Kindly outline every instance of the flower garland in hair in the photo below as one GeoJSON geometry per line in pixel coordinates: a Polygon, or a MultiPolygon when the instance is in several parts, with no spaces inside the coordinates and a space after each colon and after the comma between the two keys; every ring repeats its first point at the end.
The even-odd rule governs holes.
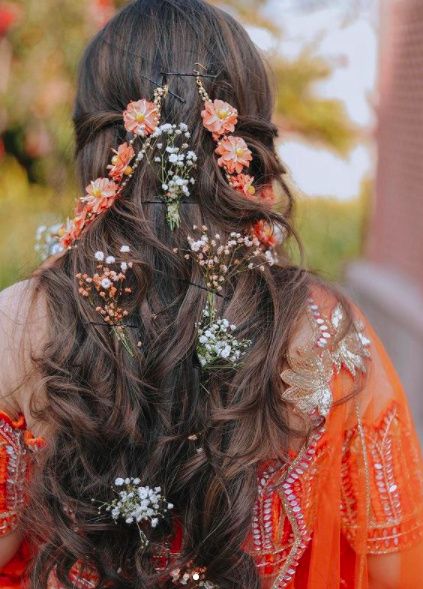
{"type": "Polygon", "coordinates": [[[70,247],[80,236],[83,230],[94,221],[97,216],[111,208],[115,202],[120,196],[150,147],[151,141],[151,136],[160,123],[161,108],[162,102],[168,91],[168,86],[156,88],[153,102],[143,99],[129,103],[123,114],[124,125],[128,133],[132,134],[132,139],[119,145],[117,149],[113,149],[113,156],[111,162],[107,167],[108,171],[108,177],[100,177],[90,182],[86,189],[86,194],[80,198],[75,217],[65,228],[60,242],[63,247],[70,247]],[[141,149],[136,153],[134,146],[139,139],[143,140],[141,149]]]}
{"type": "MultiPolygon", "coordinates": [[[[253,158],[252,153],[244,139],[233,134],[238,121],[238,110],[228,103],[219,99],[211,100],[202,82],[201,77],[197,75],[197,85],[200,96],[204,104],[204,109],[201,113],[203,125],[211,134],[217,145],[215,152],[218,156],[218,165],[223,168],[229,185],[235,190],[247,198],[259,196],[261,200],[272,205],[276,201],[272,185],[268,184],[262,187],[258,193],[254,185],[255,178],[247,173],[253,158]]],[[[252,226],[252,231],[264,245],[274,246],[282,242],[283,238],[280,232],[274,236],[271,244],[268,237],[274,234],[274,228],[264,221],[259,221],[252,226]]]]}
{"type": "MultiPolygon", "coordinates": [[[[130,341],[125,331],[125,319],[128,315],[128,311],[123,308],[121,300],[132,292],[131,288],[125,285],[127,270],[132,267],[132,262],[127,260],[117,261],[113,255],[107,255],[101,251],[97,251],[94,256],[96,261],[96,272],[92,276],[86,273],[76,273],[79,294],[93,306],[104,324],[111,327],[113,332],[131,356],[135,356],[130,341]]],[[[128,254],[130,250],[129,246],[123,245],[120,250],[121,254],[128,254]]]]}
{"type": "MultiPolygon", "coordinates": [[[[116,496],[114,500],[109,503],[100,503],[98,510],[100,514],[103,510],[110,514],[116,524],[121,518],[127,525],[136,524],[140,537],[142,549],[149,545],[149,541],[142,527],[148,525],[152,528],[156,528],[161,519],[165,518],[169,511],[173,509],[173,504],[168,502],[162,494],[162,490],[160,486],[152,488],[148,486],[142,486],[139,478],[128,477],[124,478],[120,477],[116,479],[112,488],[116,496]]],[[[92,499],[93,504],[98,501],[92,499]]]]}
{"type": "Polygon", "coordinates": [[[200,77],[197,77],[197,84],[200,96],[204,103],[205,108],[201,113],[204,127],[212,133],[212,137],[217,143],[215,153],[220,156],[217,164],[225,170],[227,180],[232,188],[249,198],[257,194],[254,185],[254,177],[248,174],[244,170],[249,168],[252,160],[252,154],[244,139],[233,134],[238,121],[238,110],[228,103],[218,99],[212,101],[204,87],[200,77]]]}

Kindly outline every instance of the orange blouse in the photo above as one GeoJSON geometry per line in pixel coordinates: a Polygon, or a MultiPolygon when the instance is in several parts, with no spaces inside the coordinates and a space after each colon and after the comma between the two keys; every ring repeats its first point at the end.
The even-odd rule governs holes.
{"type": "MultiPolygon", "coordinates": [[[[367,568],[368,556],[395,555],[393,574],[398,576],[395,586],[399,589],[417,588],[422,582],[415,566],[423,561],[423,469],[419,443],[401,384],[377,336],[361,313],[356,308],[354,325],[348,329],[344,311],[341,305],[316,289],[309,302],[308,313],[312,336],[300,341],[288,356],[288,366],[280,375],[286,386],[282,396],[295,410],[321,422],[301,450],[294,454],[289,464],[269,461],[260,465],[257,477],[258,494],[253,514],[251,532],[243,547],[254,558],[263,580],[263,589],[371,589],[367,568]],[[354,385],[361,381],[363,385],[355,392],[354,385]]],[[[0,414],[0,536],[14,530],[23,500],[23,490],[18,484],[15,489],[8,483],[10,471],[16,468],[26,469],[34,444],[22,420],[13,423],[5,414],[0,414]]],[[[24,587],[24,570],[29,548],[23,546],[12,562],[0,571],[0,588],[16,589],[24,587]]],[[[77,564],[71,576],[76,589],[96,586],[95,570],[79,577],[77,564]]],[[[178,542],[174,542],[168,558],[181,547],[182,533],[178,542]]],[[[52,578],[49,589],[61,589],[60,584],[52,578]]]]}

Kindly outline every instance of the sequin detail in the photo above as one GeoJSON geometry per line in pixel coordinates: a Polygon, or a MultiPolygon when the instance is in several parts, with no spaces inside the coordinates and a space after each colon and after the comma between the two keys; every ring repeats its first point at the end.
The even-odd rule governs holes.
{"type": "Polygon", "coordinates": [[[41,444],[27,431],[24,418],[20,416],[15,422],[6,414],[0,411],[0,537],[10,534],[17,528],[19,515],[24,505],[24,489],[28,474],[31,451],[41,444]]]}
{"type": "Polygon", "coordinates": [[[333,401],[331,387],[332,377],[345,367],[354,377],[358,371],[366,372],[366,361],[370,356],[369,350],[370,340],[365,336],[362,323],[355,320],[352,329],[346,330],[347,324],[347,318],[341,304],[336,305],[332,313],[329,321],[323,319],[318,306],[310,298],[308,307],[315,333],[315,339],[310,340],[309,344],[299,349],[296,354],[288,354],[287,358],[288,366],[281,374],[281,379],[288,386],[282,394],[283,399],[295,405],[298,410],[304,414],[311,415],[317,411],[320,416],[327,417],[333,401]],[[318,352],[315,347],[320,348],[318,352]]]}
{"type": "MultiPolygon", "coordinates": [[[[370,495],[367,547],[368,553],[379,554],[392,552],[412,546],[418,538],[423,537],[423,511],[420,502],[415,501],[416,477],[420,491],[419,496],[423,496],[423,477],[419,463],[419,456],[414,444],[409,441],[410,428],[404,424],[405,416],[400,414],[401,409],[398,403],[392,402],[377,422],[371,425],[363,423],[369,472],[370,495]],[[407,481],[413,479],[413,485],[408,486],[407,481]]],[[[359,438],[359,433],[356,426],[345,433],[341,474],[342,492],[341,513],[344,533],[353,547],[359,533],[357,518],[360,508],[357,503],[358,491],[363,473],[363,448],[359,438]]]]}

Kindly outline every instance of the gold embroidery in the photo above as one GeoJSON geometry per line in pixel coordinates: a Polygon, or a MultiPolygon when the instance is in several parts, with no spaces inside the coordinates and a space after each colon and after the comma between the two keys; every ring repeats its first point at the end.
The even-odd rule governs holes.
{"type": "Polygon", "coordinates": [[[333,374],[333,362],[330,354],[326,349],[319,355],[314,353],[309,353],[303,357],[299,356],[289,357],[288,361],[290,368],[284,370],[281,374],[282,380],[290,386],[282,393],[282,399],[295,403],[297,408],[304,413],[310,415],[317,409],[320,415],[327,416],[332,404],[332,394],[330,384],[333,374]]]}
{"type": "Polygon", "coordinates": [[[369,350],[370,340],[365,336],[361,322],[355,321],[352,328],[339,340],[339,335],[345,331],[347,319],[341,304],[337,304],[331,315],[329,322],[321,318],[317,305],[313,303],[310,306],[315,336],[315,340],[298,350],[295,355],[287,355],[288,368],[281,373],[281,380],[289,386],[282,394],[282,399],[286,400],[295,404],[297,409],[309,415],[317,411],[324,417],[328,416],[332,403],[331,381],[334,375],[339,373],[344,366],[354,377],[358,371],[366,372],[366,361],[370,356],[369,350]]]}
{"type": "Polygon", "coordinates": [[[400,407],[394,400],[378,421],[373,424],[366,424],[361,421],[361,432],[359,424],[346,433],[344,443],[341,476],[342,501],[341,512],[344,533],[349,541],[354,546],[356,536],[359,532],[358,514],[360,510],[360,501],[366,501],[369,512],[367,524],[367,549],[369,553],[378,554],[391,552],[411,546],[415,540],[423,535],[423,514],[421,506],[421,498],[423,494],[423,484],[419,457],[414,443],[410,438],[410,429],[405,417],[400,415],[400,407]],[[367,462],[367,478],[371,489],[366,489],[366,497],[360,497],[361,482],[367,462]]]}
{"type": "MultiPolygon", "coordinates": [[[[364,327],[361,321],[355,321],[353,327],[339,342],[332,353],[332,358],[336,372],[339,372],[344,365],[354,377],[358,369],[360,372],[366,372],[366,359],[370,358],[370,353],[368,349],[370,341],[364,333],[364,327]]],[[[342,333],[345,329],[347,319],[345,315],[341,304],[338,304],[335,308],[331,315],[331,325],[335,333],[342,333]]]]}

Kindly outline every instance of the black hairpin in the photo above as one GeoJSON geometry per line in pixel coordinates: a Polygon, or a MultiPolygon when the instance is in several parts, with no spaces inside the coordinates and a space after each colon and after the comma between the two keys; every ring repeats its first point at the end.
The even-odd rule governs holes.
{"type": "Polygon", "coordinates": [[[200,77],[212,79],[216,79],[218,76],[218,74],[202,74],[198,72],[189,73],[175,72],[161,72],[160,71],[161,75],[168,76],[190,77],[200,77]]]}
{"type": "MultiPolygon", "coordinates": [[[[162,76],[162,80],[160,83],[153,80],[149,78],[149,77],[142,74],[139,74],[141,78],[145,79],[158,88],[160,88],[164,86],[166,82],[165,75],[166,74],[161,74],[162,76]]],[[[169,89],[168,90],[168,94],[172,96],[181,102],[181,103],[185,104],[186,102],[183,98],[173,92],[169,89]]]]}

